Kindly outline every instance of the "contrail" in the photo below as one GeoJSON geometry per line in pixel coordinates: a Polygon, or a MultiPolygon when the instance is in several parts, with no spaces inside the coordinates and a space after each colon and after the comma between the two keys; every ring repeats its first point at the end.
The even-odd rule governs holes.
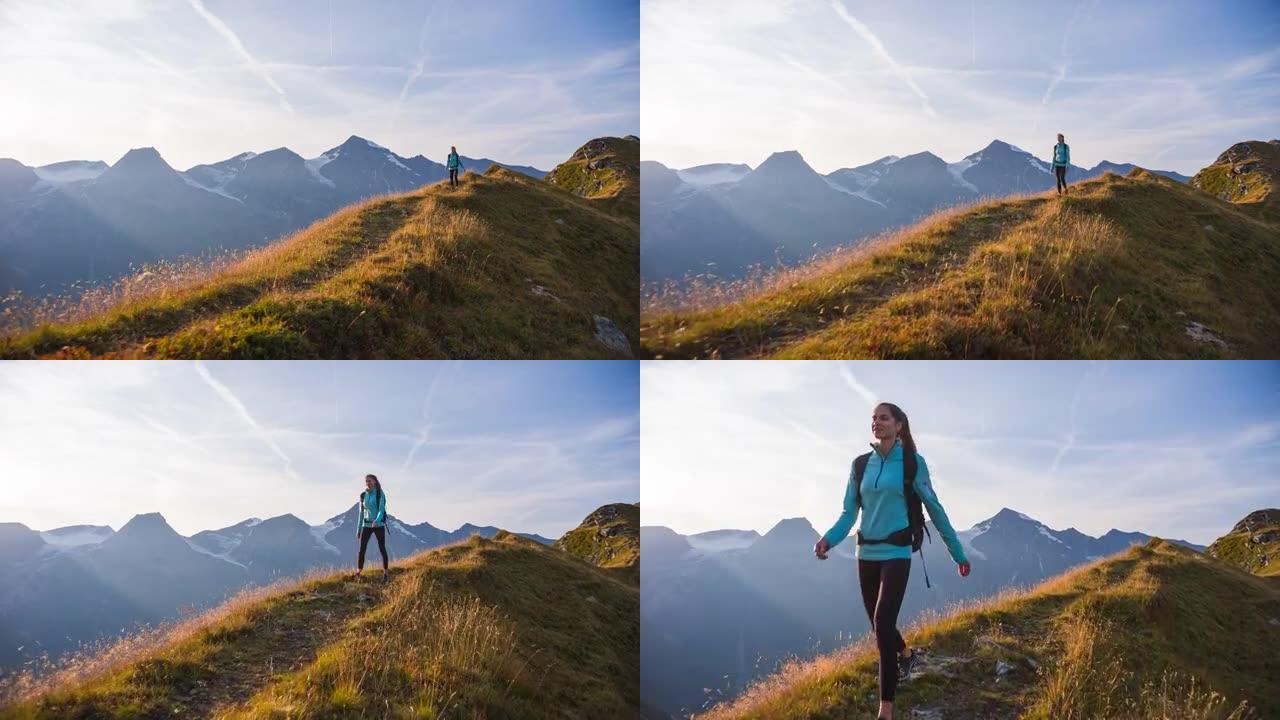
{"type": "Polygon", "coordinates": [[[1064,30],[1060,50],[1061,61],[1058,66],[1056,74],[1051,80],[1042,99],[1042,106],[1047,105],[1055,89],[1065,78],[1070,61],[1069,50],[1069,40],[1071,32],[1079,17],[1083,3],[1077,5],[1064,30]]]}
{"type": "Polygon", "coordinates": [[[928,96],[924,92],[911,77],[907,70],[893,59],[877,36],[873,33],[869,27],[851,15],[839,0],[832,0],[832,8],[852,29],[870,45],[874,53],[889,65],[890,69],[921,99],[924,110],[931,117],[937,118],[937,114],[931,106],[928,96]]]}
{"type": "Polygon", "coordinates": [[[879,401],[877,395],[869,388],[857,380],[846,363],[840,363],[839,368],[840,374],[848,386],[864,400],[870,408],[874,409],[879,401]]]}
{"type": "MultiPolygon", "coordinates": [[[[430,410],[439,380],[444,371],[440,371],[433,377],[424,400],[422,416],[425,423],[404,461],[401,469],[406,470],[411,466],[417,453],[428,441],[432,427],[430,410]]],[[[453,367],[453,365],[447,365],[446,370],[453,367]]]]}
{"type": "Polygon", "coordinates": [[[264,428],[254,419],[245,406],[230,388],[212,376],[203,361],[195,361],[195,369],[203,381],[212,388],[219,397],[240,417],[256,436],[264,442],[285,464],[286,473],[293,479],[298,477],[293,468],[291,459],[276,442],[268,430],[264,428]]]}
{"type": "Polygon", "coordinates": [[[1051,464],[1049,471],[1050,477],[1055,474],[1064,456],[1076,445],[1077,435],[1077,413],[1082,391],[1092,376],[1094,366],[1091,364],[1076,385],[1069,408],[1069,428],[1064,445],[1060,447],[1051,464]]]}
{"type": "Polygon", "coordinates": [[[202,0],[189,0],[191,6],[213,29],[225,39],[232,48],[265,83],[279,95],[281,106],[292,115],[294,110],[288,101],[285,91],[274,80],[262,65],[250,54],[234,31],[229,28],[224,22],[205,7],[202,0]]]}

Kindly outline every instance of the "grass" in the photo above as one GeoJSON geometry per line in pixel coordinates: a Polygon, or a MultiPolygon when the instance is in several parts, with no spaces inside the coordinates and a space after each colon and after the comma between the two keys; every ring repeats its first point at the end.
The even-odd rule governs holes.
{"type": "Polygon", "coordinates": [[[641,343],[646,356],[664,358],[1117,358],[1262,357],[1280,352],[1280,298],[1273,290],[1280,273],[1280,227],[1198,190],[1137,169],[1124,178],[1113,174],[1072,186],[1072,194],[1059,199],[1053,193],[996,200],[945,211],[868,244],[751,282],[746,291],[707,286],[690,295],[648,299],[642,321],[641,343]],[[1188,330],[1196,322],[1218,340],[1196,340],[1188,330]]]}
{"type": "MultiPolygon", "coordinates": [[[[929,618],[903,632],[909,644],[925,649],[926,666],[898,691],[897,717],[1066,719],[1225,720],[1276,716],[1280,711],[1280,681],[1274,649],[1280,638],[1280,586],[1161,539],[1068,572],[1027,591],[1012,591],[974,604],[941,618],[929,618]]],[[[869,715],[876,706],[876,658],[870,637],[847,648],[808,662],[795,661],[748,689],[740,698],[712,709],[704,718],[836,718],[869,715]]]]}
{"type": "Polygon", "coordinates": [[[616,356],[595,337],[594,315],[610,318],[635,345],[638,339],[638,222],[548,184],[496,167],[481,176],[472,175],[455,191],[443,183],[354,205],[211,274],[199,274],[122,298],[119,303],[84,319],[46,325],[0,338],[0,357],[247,358],[603,358],[616,356]]]}
{"type": "Polygon", "coordinates": [[[0,712],[3,719],[148,717],[305,718],[368,717],[415,718],[586,718],[635,715],[639,706],[638,590],[561,552],[502,531],[491,540],[480,538],[430,551],[394,564],[391,583],[355,582],[337,573],[240,598],[128,653],[104,658],[91,673],[49,678],[9,699],[15,702],[0,712]]]}
{"type": "Polygon", "coordinates": [[[621,570],[620,575],[638,582],[639,576],[640,542],[639,537],[640,513],[638,504],[619,503],[604,506],[594,512],[578,527],[568,532],[555,543],[557,547],[596,566],[621,570]]]}
{"type": "Polygon", "coordinates": [[[612,211],[627,217],[639,218],[639,140],[631,136],[624,138],[610,137],[593,140],[582,147],[568,160],[551,171],[546,180],[576,195],[600,201],[612,211]]]}
{"type": "Polygon", "coordinates": [[[1230,533],[1218,539],[1207,549],[1209,554],[1221,560],[1232,564],[1248,572],[1264,576],[1280,576],[1280,525],[1272,525],[1230,533]]]}
{"type": "Polygon", "coordinates": [[[1247,141],[1233,146],[1221,155],[1216,162],[1200,171],[1191,179],[1191,185],[1222,199],[1239,204],[1247,209],[1273,221],[1280,221],[1280,195],[1276,192],[1280,179],[1280,142],[1247,141]]]}

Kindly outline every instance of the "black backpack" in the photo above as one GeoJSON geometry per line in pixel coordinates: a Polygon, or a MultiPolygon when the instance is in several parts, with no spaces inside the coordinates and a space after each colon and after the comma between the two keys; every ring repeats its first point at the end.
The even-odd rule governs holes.
{"type": "MultiPolygon", "coordinates": [[[[904,497],[907,505],[908,527],[892,533],[886,538],[877,540],[864,538],[860,529],[857,535],[857,544],[891,544],[901,546],[911,545],[912,552],[921,552],[922,569],[924,561],[921,548],[926,535],[931,536],[924,520],[922,501],[914,489],[914,484],[918,470],[918,461],[915,453],[907,451],[903,448],[904,497]]],[[[853,477],[856,505],[861,511],[861,482],[872,452],[855,457],[853,477]]],[[[927,587],[931,587],[925,568],[925,578],[927,587]]]]}

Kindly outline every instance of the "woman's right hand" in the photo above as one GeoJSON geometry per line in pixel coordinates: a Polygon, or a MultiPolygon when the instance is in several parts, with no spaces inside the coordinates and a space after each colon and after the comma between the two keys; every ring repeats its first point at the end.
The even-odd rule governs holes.
{"type": "Polygon", "coordinates": [[[815,555],[819,560],[823,560],[827,559],[827,554],[830,550],[831,546],[825,538],[821,538],[816,544],[814,548],[815,555]]]}

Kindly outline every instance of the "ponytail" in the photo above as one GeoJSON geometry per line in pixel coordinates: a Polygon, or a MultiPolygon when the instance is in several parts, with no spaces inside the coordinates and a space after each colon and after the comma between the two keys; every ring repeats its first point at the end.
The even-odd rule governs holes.
{"type": "Polygon", "coordinates": [[[887,402],[883,402],[878,405],[887,408],[895,419],[902,425],[899,435],[905,453],[909,453],[913,455],[917,454],[917,448],[911,433],[908,416],[900,407],[892,403],[887,402]]]}

